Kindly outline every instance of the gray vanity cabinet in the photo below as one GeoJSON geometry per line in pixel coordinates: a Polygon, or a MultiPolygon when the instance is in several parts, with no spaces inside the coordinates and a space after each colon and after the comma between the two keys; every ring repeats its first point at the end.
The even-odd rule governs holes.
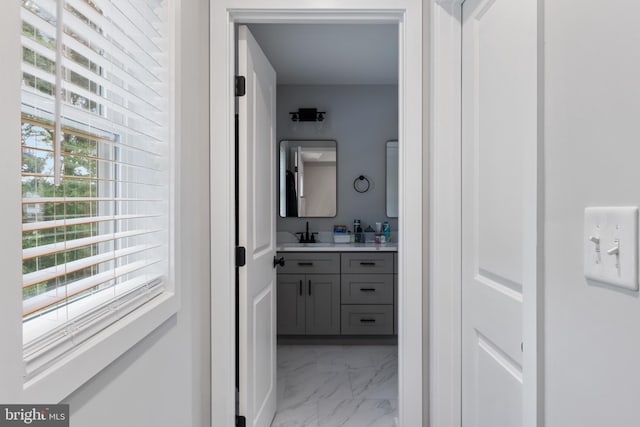
{"type": "Polygon", "coordinates": [[[284,252],[277,255],[285,258],[285,265],[278,268],[277,285],[277,331],[278,335],[340,335],[340,272],[339,253],[296,253],[284,252]]]}
{"type": "Polygon", "coordinates": [[[389,252],[364,252],[360,253],[343,253],[341,259],[342,284],[341,335],[392,335],[394,331],[394,254],[389,252]]]}
{"type": "Polygon", "coordinates": [[[285,258],[285,266],[278,267],[277,290],[277,333],[282,336],[323,335],[374,335],[383,336],[397,334],[397,313],[396,256],[392,252],[280,252],[277,256],[285,258]]]}

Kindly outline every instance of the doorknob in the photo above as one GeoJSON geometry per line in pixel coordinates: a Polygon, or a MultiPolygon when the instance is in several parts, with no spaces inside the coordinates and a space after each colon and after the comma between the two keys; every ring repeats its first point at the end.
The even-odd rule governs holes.
{"type": "Polygon", "coordinates": [[[278,265],[281,266],[285,266],[285,261],[284,257],[279,258],[279,260],[275,255],[274,257],[273,262],[273,266],[275,269],[278,265]]]}

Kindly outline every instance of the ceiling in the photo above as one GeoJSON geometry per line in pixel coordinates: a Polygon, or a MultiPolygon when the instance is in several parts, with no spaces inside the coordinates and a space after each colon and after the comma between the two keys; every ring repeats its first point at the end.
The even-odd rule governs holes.
{"type": "Polygon", "coordinates": [[[276,71],[278,84],[301,85],[372,84],[397,84],[398,74],[398,29],[396,25],[388,24],[254,24],[248,26],[276,71]]]}

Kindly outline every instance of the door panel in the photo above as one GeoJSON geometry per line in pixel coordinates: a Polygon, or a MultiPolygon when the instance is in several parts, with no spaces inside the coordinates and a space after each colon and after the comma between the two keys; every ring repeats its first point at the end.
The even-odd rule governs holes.
{"type": "Polygon", "coordinates": [[[273,260],[276,253],[275,224],[276,209],[275,204],[275,110],[276,76],[273,69],[246,27],[241,25],[238,29],[238,71],[246,77],[246,95],[238,99],[239,138],[238,155],[238,209],[239,245],[246,247],[246,266],[239,269],[239,371],[240,375],[239,394],[240,414],[245,416],[249,426],[268,427],[275,415],[276,401],[276,275],[273,260]]]}
{"type": "Polygon", "coordinates": [[[524,265],[533,262],[524,255],[534,253],[526,247],[530,242],[525,237],[527,213],[525,207],[536,207],[536,194],[529,185],[530,181],[528,163],[536,160],[523,156],[537,141],[537,85],[537,40],[536,27],[537,11],[536,0],[466,0],[463,5],[462,90],[462,188],[462,406],[463,427],[515,427],[523,425],[523,357],[522,350],[524,265]]]}
{"type": "Polygon", "coordinates": [[[305,335],[305,301],[306,283],[304,275],[285,275],[279,274],[277,278],[278,287],[277,292],[277,333],[280,335],[305,335]]]}
{"type": "Polygon", "coordinates": [[[329,275],[321,274],[323,275],[306,275],[307,283],[306,314],[306,331],[307,335],[340,335],[340,275],[335,274],[329,275]]]}

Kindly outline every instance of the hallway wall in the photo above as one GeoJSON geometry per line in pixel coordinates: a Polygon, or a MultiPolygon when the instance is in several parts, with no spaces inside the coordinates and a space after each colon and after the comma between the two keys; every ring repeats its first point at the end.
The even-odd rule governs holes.
{"type": "Polygon", "coordinates": [[[181,20],[182,38],[177,60],[181,66],[179,80],[181,115],[178,119],[178,139],[181,171],[181,186],[178,190],[181,222],[176,224],[177,256],[176,276],[182,287],[181,308],[177,314],[70,396],[63,401],[70,404],[72,427],[111,427],[115,426],[158,427],[197,427],[210,425],[210,392],[209,265],[209,184],[208,164],[209,152],[208,75],[209,65],[208,40],[209,2],[205,0],[183,0],[177,13],[181,20]]]}
{"type": "Polygon", "coordinates": [[[617,0],[603,2],[572,0],[547,0],[545,4],[545,135],[544,152],[545,172],[545,277],[545,406],[547,427],[590,427],[639,425],[638,392],[640,388],[640,342],[638,332],[640,321],[640,299],[638,293],[627,294],[608,288],[588,285],[583,276],[583,211],[586,206],[640,206],[640,169],[638,165],[640,157],[640,54],[640,31],[637,26],[637,18],[640,14],[640,2],[617,0]]]}

